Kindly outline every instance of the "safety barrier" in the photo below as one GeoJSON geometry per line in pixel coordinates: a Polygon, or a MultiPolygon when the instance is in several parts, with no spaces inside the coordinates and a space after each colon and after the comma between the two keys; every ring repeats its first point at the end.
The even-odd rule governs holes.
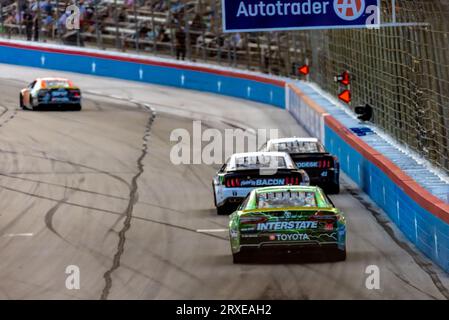
{"type": "Polygon", "coordinates": [[[288,83],[288,103],[286,107],[298,121],[302,125],[313,135],[321,138],[327,149],[339,158],[341,168],[378,206],[384,210],[391,219],[410,241],[416,245],[422,252],[449,273],[449,205],[436,197],[422,187],[387,158],[371,147],[345,126],[328,113],[318,104],[298,88],[288,83]]]}
{"type": "Polygon", "coordinates": [[[0,63],[11,64],[59,70],[137,81],[216,93],[273,105],[279,107],[285,107],[285,82],[281,80],[249,73],[238,72],[229,69],[175,61],[167,59],[147,58],[142,56],[119,53],[113,53],[90,49],[69,48],[55,45],[37,44],[31,44],[21,41],[0,40],[0,63]]]}
{"type": "Polygon", "coordinates": [[[18,41],[0,41],[0,63],[52,69],[132,80],[210,92],[256,101],[288,109],[297,120],[302,125],[313,135],[319,137],[330,151],[339,157],[342,169],[372,198],[375,203],[385,211],[404,234],[412,242],[424,253],[449,273],[449,206],[428,192],[381,154],[373,149],[323,109],[320,105],[305,94],[298,88],[281,79],[216,67],[122,54],[104,52],[96,50],[64,48],[57,46],[38,44],[31,45],[18,41]]]}

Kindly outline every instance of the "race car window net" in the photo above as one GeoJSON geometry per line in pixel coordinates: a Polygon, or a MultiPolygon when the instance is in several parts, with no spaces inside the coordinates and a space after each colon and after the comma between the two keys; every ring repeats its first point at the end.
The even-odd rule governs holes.
{"type": "Polygon", "coordinates": [[[248,194],[246,198],[244,199],[243,203],[239,206],[239,210],[244,210],[247,206],[250,199],[251,194],[248,194]]]}
{"type": "Polygon", "coordinates": [[[234,166],[230,170],[254,170],[266,168],[269,169],[275,168],[276,169],[295,169],[294,164],[287,164],[286,159],[282,156],[273,156],[262,155],[258,156],[244,156],[235,158],[234,166]]]}
{"type": "Polygon", "coordinates": [[[35,85],[37,82],[38,81],[33,81],[28,87],[29,89],[33,89],[35,85]]]}
{"type": "Polygon", "coordinates": [[[295,207],[317,207],[317,203],[314,192],[290,191],[277,191],[275,192],[259,193],[257,197],[257,208],[260,209],[272,208],[295,207]]]}
{"type": "Polygon", "coordinates": [[[226,170],[227,164],[228,163],[224,163],[219,170],[219,172],[224,172],[226,170]]]}
{"type": "Polygon", "coordinates": [[[291,141],[285,142],[275,143],[271,144],[268,151],[274,151],[292,153],[321,153],[325,152],[325,151],[321,144],[317,142],[303,141],[291,141]]]}

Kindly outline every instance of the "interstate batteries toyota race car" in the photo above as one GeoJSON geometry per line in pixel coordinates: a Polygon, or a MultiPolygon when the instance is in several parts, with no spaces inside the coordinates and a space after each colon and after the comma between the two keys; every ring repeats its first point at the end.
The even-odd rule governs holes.
{"type": "Polygon", "coordinates": [[[309,185],[309,178],[306,172],[297,168],[290,156],[284,152],[254,152],[252,153],[240,153],[232,155],[224,165],[222,166],[213,179],[213,185],[214,201],[218,214],[228,214],[235,210],[248,194],[253,189],[257,187],[286,185],[309,185]]]}
{"type": "Polygon", "coordinates": [[[293,160],[300,169],[304,169],[308,174],[310,178],[310,184],[319,186],[324,189],[327,193],[336,194],[340,192],[339,178],[340,168],[338,158],[327,152],[322,144],[315,138],[293,138],[272,139],[268,141],[266,147],[266,151],[276,151],[289,153],[293,160]]]}
{"type": "Polygon", "coordinates": [[[74,85],[71,81],[61,78],[38,78],[20,92],[19,100],[20,108],[35,110],[46,106],[63,107],[70,107],[76,110],[81,110],[81,93],[79,88],[74,85]]]}
{"type": "Polygon", "coordinates": [[[286,253],[292,255],[304,253],[317,253],[326,259],[334,261],[341,261],[346,259],[346,226],[344,214],[338,210],[320,188],[315,186],[282,186],[280,187],[267,187],[254,189],[235,212],[230,215],[229,229],[232,254],[234,263],[248,262],[257,256],[265,253],[274,254],[286,253]]]}

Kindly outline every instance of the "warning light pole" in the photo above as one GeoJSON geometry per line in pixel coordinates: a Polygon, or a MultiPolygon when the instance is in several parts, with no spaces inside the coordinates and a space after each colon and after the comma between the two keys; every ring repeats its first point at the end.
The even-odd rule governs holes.
{"type": "Polygon", "coordinates": [[[345,90],[341,92],[338,96],[339,99],[347,104],[350,104],[351,100],[351,94],[350,90],[346,89],[345,90]]]}
{"type": "Polygon", "coordinates": [[[349,71],[344,71],[343,73],[334,77],[334,81],[338,83],[339,83],[338,94],[338,99],[342,101],[349,105],[350,105],[351,101],[351,91],[350,89],[351,79],[349,71]],[[343,91],[340,90],[343,89],[343,91]]]}
{"type": "Polygon", "coordinates": [[[307,65],[308,64],[304,65],[298,68],[298,72],[303,75],[307,75],[306,76],[309,74],[310,70],[309,66],[307,65]]]}
{"type": "Polygon", "coordinates": [[[305,76],[307,83],[309,80],[309,75],[310,71],[309,62],[308,58],[306,58],[305,63],[304,65],[300,66],[297,67],[297,75],[300,76],[305,76]]]}

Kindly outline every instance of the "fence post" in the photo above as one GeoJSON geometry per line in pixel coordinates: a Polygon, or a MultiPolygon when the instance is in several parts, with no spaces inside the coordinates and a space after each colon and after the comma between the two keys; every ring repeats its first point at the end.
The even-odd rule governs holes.
{"type": "Polygon", "coordinates": [[[139,42],[140,34],[139,23],[137,17],[137,0],[133,0],[133,7],[135,23],[135,43],[136,53],[139,53],[139,42]]]}
{"type": "Polygon", "coordinates": [[[260,72],[264,72],[265,71],[264,64],[265,60],[264,59],[263,51],[261,47],[260,36],[261,36],[260,33],[256,33],[257,39],[257,51],[259,54],[259,70],[260,72]]]}
{"type": "Polygon", "coordinates": [[[245,42],[246,50],[246,67],[249,71],[251,64],[251,54],[249,46],[249,38],[248,33],[245,33],[244,42],[245,42]]]}
{"type": "Polygon", "coordinates": [[[18,25],[18,31],[19,35],[22,35],[22,18],[20,5],[20,1],[18,0],[16,2],[17,14],[18,18],[19,16],[18,25]]]}
{"type": "MultiPolygon", "coordinates": [[[[173,21],[172,8],[171,1],[168,1],[168,11],[169,9],[167,25],[169,29],[170,33],[170,40],[171,44],[170,49],[170,54],[173,58],[174,55],[175,39],[174,40],[175,34],[173,31],[173,21]]],[[[179,21],[178,23],[180,23],[179,21]]]]}
{"type": "MultiPolygon", "coordinates": [[[[77,44],[78,48],[81,44],[81,38],[80,40],[81,34],[81,27],[82,27],[80,23],[80,28],[76,30],[77,44]]],[[[79,1],[77,0],[75,0],[75,4],[78,8],[79,6],[79,1]]]]}
{"type": "MultiPolygon", "coordinates": [[[[192,60],[192,53],[191,38],[190,31],[189,18],[187,13],[184,13],[183,17],[184,19],[184,31],[185,35],[186,57],[188,60],[192,60]]],[[[181,24],[181,21],[178,20],[178,23],[181,24]]]]}
{"type": "Polygon", "coordinates": [[[0,22],[1,32],[3,35],[4,31],[4,27],[3,10],[3,1],[0,1],[0,22]]]}
{"type": "Polygon", "coordinates": [[[219,17],[218,13],[219,7],[216,3],[217,0],[212,0],[213,9],[214,17],[214,32],[216,39],[216,63],[220,65],[221,63],[221,35],[219,31],[219,17]]]}
{"type": "MultiPolygon", "coordinates": [[[[35,41],[41,41],[41,31],[42,19],[40,5],[40,0],[37,0],[36,4],[37,6],[37,8],[35,20],[35,28],[37,28],[37,30],[35,30],[35,41]]],[[[21,10],[19,7],[19,14],[21,18],[21,10]]],[[[21,24],[20,29],[22,26],[21,24]]]]}
{"type": "Polygon", "coordinates": [[[119,49],[120,46],[119,41],[119,30],[117,6],[117,0],[114,0],[114,19],[116,35],[115,38],[115,45],[116,49],[119,49]]]}
{"type": "Polygon", "coordinates": [[[98,1],[96,0],[94,0],[95,24],[96,42],[97,48],[100,49],[104,49],[102,44],[101,29],[102,26],[98,18],[98,1]]]}
{"type": "Polygon", "coordinates": [[[157,54],[157,38],[158,34],[156,34],[155,22],[154,17],[154,10],[153,3],[150,4],[151,8],[150,15],[151,13],[151,30],[153,37],[152,52],[153,54],[157,54]]]}

